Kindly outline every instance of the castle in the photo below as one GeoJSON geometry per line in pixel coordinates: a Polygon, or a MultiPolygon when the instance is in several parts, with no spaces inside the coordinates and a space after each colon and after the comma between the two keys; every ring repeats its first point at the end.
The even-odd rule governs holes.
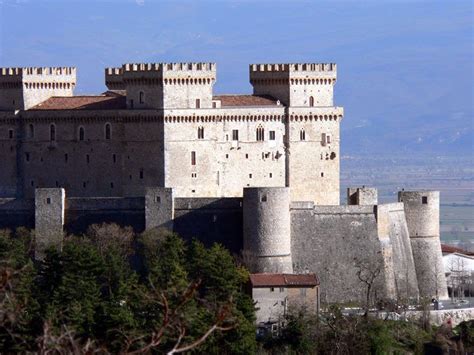
{"type": "Polygon", "coordinates": [[[164,226],[187,238],[198,237],[206,243],[220,242],[236,253],[241,253],[252,272],[317,273],[320,279],[323,302],[345,302],[359,299],[364,291],[361,275],[376,270],[379,296],[390,298],[447,297],[439,237],[439,192],[400,191],[398,203],[377,204],[377,190],[363,187],[348,189],[348,205],[340,205],[340,136],[339,131],[344,109],[334,106],[333,91],[337,74],[336,64],[251,64],[249,70],[253,95],[213,95],[217,66],[213,63],[140,63],[105,69],[105,81],[109,90],[97,96],[73,96],[77,71],[70,67],[42,68],[1,68],[0,77],[0,228],[23,226],[35,227],[38,256],[50,244],[60,244],[64,233],[84,231],[90,223],[113,222],[131,225],[138,231],[164,226]]]}

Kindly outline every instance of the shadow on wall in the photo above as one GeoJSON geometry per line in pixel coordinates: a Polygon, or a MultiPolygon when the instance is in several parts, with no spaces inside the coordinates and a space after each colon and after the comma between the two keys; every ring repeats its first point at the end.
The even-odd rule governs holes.
{"type": "Polygon", "coordinates": [[[207,246],[211,246],[215,242],[221,244],[233,253],[240,253],[243,246],[242,211],[242,199],[238,198],[224,198],[220,199],[204,198],[196,198],[192,199],[182,198],[175,198],[174,231],[186,240],[197,239],[207,246]]]}

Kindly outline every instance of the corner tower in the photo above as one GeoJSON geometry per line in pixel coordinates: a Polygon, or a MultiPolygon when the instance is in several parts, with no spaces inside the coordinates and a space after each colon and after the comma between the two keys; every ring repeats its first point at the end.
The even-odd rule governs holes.
{"type": "Polygon", "coordinates": [[[212,89],[216,79],[216,63],[134,63],[126,64],[119,68],[105,68],[105,78],[107,87],[112,90],[126,90],[127,100],[127,107],[131,109],[169,109],[178,108],[182,109],[193,108],[212,108],[212,89]]]}
{"type": "Polygon", "coordinates": [[[340,205],[340,125],[343,115],[343,108],[334,106],[333,91],[337,76],[337,66],[333,63],[299,63],[297,64],[250,64],[250,81],[253,86],[255,95],[269,95],[281,101],[286,107],[285,138],[286,154],[285,158],[286,172],[285,182],[287,187],[291,187],[291,201],[312,201],[318,205],[340,205]]]}
{"type": "Polygon", "coordinates": [[[290,196],[289,189],[284,187],[272,187],[270,188],[244,188],[243,205],[243,231],[244,240],[243,251],[246,263],[252,273],[292,273],[291,242],[290,209],[290,196]]]}
{"type": "Polygon", "coordinates": [[[410,239],[420,294],[421,297],[444,299],[448,298],[446,278],[445,278],[440,241],[439,222],[439,191],[399,191],[398,196],[399,202],[403,202],[410,239]]]}
{"type": "Polygon", "coordinates": [[[10,111],[19,110],[27,110],[54,96],[72,96],[76,83],[76,68],[72,67],[27,67],[23,68],[0,68],[0,110],[6,110],[10,111]]]}

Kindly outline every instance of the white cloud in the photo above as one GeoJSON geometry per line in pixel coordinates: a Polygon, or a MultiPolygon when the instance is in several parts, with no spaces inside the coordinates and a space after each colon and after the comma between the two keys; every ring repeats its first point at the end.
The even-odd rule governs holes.
{"type": "Polygon", "coordinates": [[[135,0],[136,4],[140,6],[143,6],[145,4],[145,0],[135,0]]]}

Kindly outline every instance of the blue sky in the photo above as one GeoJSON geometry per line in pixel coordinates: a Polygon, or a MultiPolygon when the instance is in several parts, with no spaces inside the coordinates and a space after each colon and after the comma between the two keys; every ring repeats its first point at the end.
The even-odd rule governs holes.
{"type": "Polygon", "coordinates": [[[128,62],[213,61],[218,63],[218,78],[215,93],[247,93],[252,91],[248,79],[248,64],[254,62],[336,62],[338,66],[335,103],[345,107],[346,116],[343,125],[343,133],[348,139],[346,147],[358,152],[378,150],[390,139],[402,149],[421,149],[428,152],[439,149],[467,154],[472,147],[474,94],[473,1],[224,1],[154,1],[148,0],[84,1],[0,0],[0,66],[33,66],[72,65],[78,67],[78,85],[76,93],[97,93],[105,90],[103,68],[128,62]]]}

